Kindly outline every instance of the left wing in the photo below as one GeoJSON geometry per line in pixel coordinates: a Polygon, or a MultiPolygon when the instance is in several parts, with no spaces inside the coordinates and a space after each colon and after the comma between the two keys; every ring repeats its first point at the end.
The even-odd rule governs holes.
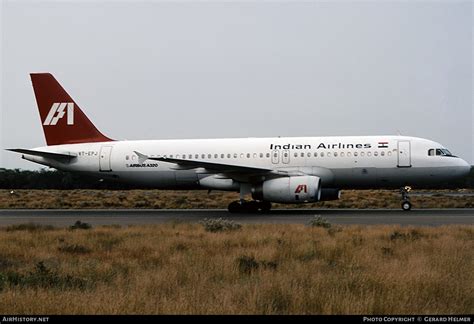
{"type": "Polygon", "coordinates": [[[220,163],[208,162],[182,159],[159,157],[150,157],[146,155],[136,151],[133,152],[139,157],[139,162],[143,163],[144,161],[148,160],[152,160],[164,162],[174,163],[185,169],[204,168],[208,170],[216,171],[220,173],[236,173],[253,174],[272,173],[276,171],[276,170],[264,168],[236,165],[220,163]]]}

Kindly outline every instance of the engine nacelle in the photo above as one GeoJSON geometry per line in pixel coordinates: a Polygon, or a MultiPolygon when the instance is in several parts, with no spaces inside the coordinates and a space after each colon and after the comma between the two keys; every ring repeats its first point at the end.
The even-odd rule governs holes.
{"type": "Polygon", "coordinates": [[[204,188],[217,190],[232,191],[238,191],[240,187],[239,183],[233,180],[234,179],[225,178],[221,178],[217,176],[213,175],[215,176],[210,176],[200,179],[199,182],[200,186],[204,187],[204,188]]]}
{"type": "Polygon", "coordinates": [[[285,177],[273,179],[265,181],[259,186],[252,188],[252,197],[257,200],[260,200],[279,203],[303,203],[319,201],[321,196],[321,178],[314,176],[292,176],[290,177],[285,177]]]}

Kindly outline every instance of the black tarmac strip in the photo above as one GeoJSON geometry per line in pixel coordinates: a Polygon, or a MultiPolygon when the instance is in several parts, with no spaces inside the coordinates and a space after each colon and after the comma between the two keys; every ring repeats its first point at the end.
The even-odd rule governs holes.
{"type": "Polygon", "coordinates": [[[64,227],[72,225],[78,220],[94,225],[136,225],[159,224],[175,222],[198,222],[206,218],[223,218],[232,220],[245,224],[306,224],[314,215],[323,217],[333,224],[350,225],[381,225],[426,226],[459,225],[463,224],[474,225],[474,208],[467,209],[415,209],[407,212],[396,209],[278,209],[266,214],[232,214],[224,210],[189,209],[183,210],[115,209],[86,210],[70,209],[59,210],[49,209],[4,209],[0,210],[0,227],[16,224],[32,223],[52,225],[58,227],[64,227]]]}

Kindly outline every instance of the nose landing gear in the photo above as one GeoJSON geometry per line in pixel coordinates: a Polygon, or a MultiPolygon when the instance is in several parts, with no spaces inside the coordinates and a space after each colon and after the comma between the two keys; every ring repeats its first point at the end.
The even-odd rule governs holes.
{"type": "Polygon", "coordinates": [[[412,188],[409,186],[405,186],[400,189],[400,192],[402,196],[402,202],[401,206],[404,211],[408,211],[411,210],[412,205],[408,194],[411,190],[412,188]]]}

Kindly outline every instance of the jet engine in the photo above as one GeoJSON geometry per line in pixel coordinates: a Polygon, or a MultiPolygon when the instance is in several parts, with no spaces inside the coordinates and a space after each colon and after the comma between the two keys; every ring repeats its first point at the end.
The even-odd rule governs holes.
{"type": "Polygon", "coordinates": [[[199,183],[203,188],[219,190],[234,191],[238,191],[240,187],[239,183],[235,181],[232,179],[218,177],[220,176],[212,175],[214,176],[209,176],[201,179],[200,178],[199,183]]]}
{"type": "Polygon", "coordinates": [[[289,177],[285,177],[267,180],[261,184],[252,188],[252,195],[253,199],[257,200],[281,203],[299,203],[316,202],[320,200],[321,196],[321,179],[316,176],[291,176],[289,177]]]}

